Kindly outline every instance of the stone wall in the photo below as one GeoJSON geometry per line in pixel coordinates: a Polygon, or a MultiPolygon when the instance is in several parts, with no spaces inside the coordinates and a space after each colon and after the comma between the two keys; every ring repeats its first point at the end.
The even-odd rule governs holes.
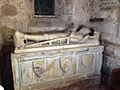
{"type": "MultiPolygon", "coordinates": [[[[34,31],[36,32],[42,30],[59,29],[57,30],[65,28],[66,25],[73,22],[74,23],[76,24],[88,22],[88,21],[91,16],[91,12],[92,8],[91,8],[89,0],[55,0],[55,18],[35,18],[33,17],[34,11],[34,6],[33,0],[8,0],[10,1],[4,0],[0,0],[0,31],[8,34],[5,35],[14,35],[13,34],[15,31],[16,30],[24,32],[30,32],[34,31]],[[6,29],[7,27],[7,30],[3,30],[6,29]]],[[[12,36],[8,36],[10,37],[12,36]]]]}
{"type": "Polygon", "coordinates": [[[10,1],[4,0],[0,0],[0,33],[3,38],[4,42],[5,41],[13,40],[11,38],[16,30],[24,32],[37,32],[43,30],[51,30],[55,29],[58,30],[62,30],[67,25],[70,23],[73,23],[78,24],[83,23],[88,24],[88,21],[91,16],[92,10],[91,6],[91,2],[88,0],[55,0],[55,17],[53,18],[37,18],[33,17],[34,13],[34,6],[33,0],[8,0],[10,1]]]}
{"type": "Polygon", "coordinates": [[[104,1],[97,3],[98,9],[99,10],[95,11],[94,12],[93,18],[102,18],[105,20],[102,22],[96,22],[92,23],[92,24],[94,28],[102,33],[101,35],[101,39],[103,40],[107,40],[111,42],[118,43],[120,43],[120,41],[119,36],[120,38],[119,31],[119,19],[118,21],[119,17],[119,7],[117,6],[119,6],[118,2],[119,4],[118,0],[112,0],[114,1],[110,0],[106,0],[103,2],[104,1]]]}
{"type": "Polygon", "coordinates": [[[14,35],[15,30],[24,31],[28,30],[28,26],[31,14],[31,10],[30,12],[31,9],[30,4],[31,6],[30,0],[11,0],[7,2],[7,0],[0,0],[0,32],[1,36],[5,36],[3,37],[4,39],[2,40],[6,41],[6,38],[9,42],[9,38],[11,41],[10,37],[12,37],[13,33],[14,35]]]}
{"type": "MultiPolygon", "coordinates": [[[[26,31],[26,30],[28,31],[29,24],[29,20],[34,19],[33,16],[32,17],[34,11],[33,10],[33,0],[13,0],[8,3],[9,2],[5,2],[5,0],[1,0],[0,9],[1,13],[4,9],[4,8],[8,8],[7,7],[9,4],[10,9],[5,11],[7,12],[5,12],[1,15],[0,16],[2,18],[1,21],[2,26],[6,26],[5,25],[13,29],[14,28],[15,30],[26,31]],[[6,5],[7,3],[8,5],[6,5]]],[[[76,1],[70,0],[55,0],[56,3],[55,8],[56,14],[56,18],[62,20],[66,23],[69,23],[73,21],[79,23],[79,21],[87,21],[89,19],[90,15],[89,10],[86,9],[89,9],[90,8],[89,5],[90,5],[88,1],[90,0],[74,0],[76,1]],[[88,6],[89,7],[83,7],[85,6],[88,5],[88,6]],[[83,10],[84,8],[85,10],[83,10]]],[[[49,19],[48,20],[49,22],[49,19]]]]}
{"type": "MultiPolygon", "coordinates": [[[[34,11],[33,4],[33,0],[9,0],[9,2],[6,1],[8,0],[0,0],[0,30],[2,33],[0,34],[4,34],[6,35],[0,35],[2,36],[9,35],[7,39],[7,40],[14,34],[15,30],[16,30],[24,32],[37,32],[43,30],[52,30],[54,29],[58,30],[62,30],[67,25],[70,23],[81,24],[85,24],[89,26],[92,26],[97,30],[103,33],[104,33],[102,37],[105,38],[109,36],[106,36],[109,35],[110,37],[109,38],[115,38],[114,40],[110,39],[113,41],[117,38],[119,39],[120,34],[119,29],[119,23],[118,16],[119,9],[117,8],[104,8],[100,9],[101,5],[106,6],[103,4],[100,5],[100,4],[99,0],[55,0],[55,14],[56,14],[54,18],[37,18],[33,17],[34,11]],[[91,18],[104,18],[104,22],[100,22],[90,23],[89,20],[91,18]],[[8,33],[6,34],[4,33],[8,33]]],[[[117,2],[119,1],[115,0],[113,1],[117,2]]],[[[108,1],[110,0],[106,0],[108,1]]]]}
{"type": "Polygon", "coordinates": [[[1,20],[0,18],[1,22],[1,26],[5,26],[15,30],[24,31],[28,30],[28,26],[30,17],[32,12],[31,9],[31,5],[30,0],[14,0],[7,2],[7,0],[1,0],[0,8],[1,16],[0,14],[1,20]]]}
{"type": "Polygon", "coordinates": [[[72,18],[73,16],[73,22],[76,24],[81,24],[81,23],[90,25],[89,20],[92,16],[93,9],[95,1],[96,0],[74,0],[73,3],[73,13],[72,18]]]}

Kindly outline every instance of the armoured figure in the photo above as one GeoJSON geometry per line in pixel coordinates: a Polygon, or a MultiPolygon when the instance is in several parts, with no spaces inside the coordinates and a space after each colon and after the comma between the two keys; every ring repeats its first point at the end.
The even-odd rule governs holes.
{"type": "Polygon", "coordinates": [[[53,43],[58,42],[62,43],[66,43],[69,44],[70,42],[73,43],[79,43],[83,42],[81,43],[86,42],[90,37],[91,39],[94,38],[95,34],[94,29],[92,28],[88,28],[88,27],[84,25],[80,25],[79,27],[75,27],[70,30],[65,31],[67,32],[61,33],[63,32],[55,33],[50,33],[52,34],[45,33],[41,35],[30,35],[22,33],[18,31],[15,32],[14,36],[14,40],[15,46],[17,49],[22,48],[36,46],[40,46],[44,44],[54,45],[53,44],[53,43]],[[30,40],[34,41],[36,42],[31,44],[27,42],[30,40]]]}

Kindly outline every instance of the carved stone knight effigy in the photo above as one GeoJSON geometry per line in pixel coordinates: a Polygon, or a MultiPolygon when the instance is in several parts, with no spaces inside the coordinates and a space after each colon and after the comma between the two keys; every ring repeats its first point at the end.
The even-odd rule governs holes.
{"type": "Polygon", "coordinates": [[[66,32],[50,33],[51,34],[46,33],[40,34],[42,35],[37,35],[25,34],[18,31],[16,31],[14,37],[14,41],[16,49],[23,48],[34,47],[46,45],[54,45],[58,44],[60,45],[78,43],[76,44],[80,43],[78,44],[83,43],[87,43],[85,42],[89,41],[89,44],[91,39],[93,44],[94,42],[93,41],[98,41],[98,42],[95,42],[96,43],[98,43],[99,45],[99,41],[98,40],[99,38],[99,34],[98,32],[94,32],[94,29],[90,28],[88,28],[88,27],[84,25],[80,25],[80,26],[72,28],[71,30],[67,30],[66,32]],[[30,44],[30,41],[34,41],[36,42],[31,42],[30,44]]]}
{"type": "Polygon", "coordinates": [[[66,29],[61,31],[55,31],[50,33],[46,32],[40,32],[37,34],[23,33],[16,31],[14,35],[14,39],[15,47],[14,53],[11,54],[13,75],[14,85],[15,90],[33,90],[37,89],[42,90],[47,87],[48,88],[52,86],[53,87],[59,87],[62,85],[68,85],[69,83],[78,82],[78,80],[83,80],[83,78],[87,79],[87,78],[92,80],[94,77],[95,84],[101,82],[99,82],[101,73],[102,57],[103,46],[99,46],[99,33],[94,31],[95,30],[84,25],[80,25],[73,28],[66,29]],[[44,81],[44,86],[43,84],[44,81]]]}

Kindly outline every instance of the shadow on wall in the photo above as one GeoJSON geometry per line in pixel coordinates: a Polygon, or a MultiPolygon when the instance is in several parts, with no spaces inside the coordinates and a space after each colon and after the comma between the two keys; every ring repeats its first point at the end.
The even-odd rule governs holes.
{"type": "Polygon", "coordinates": [[[11,60],[11,53],[14,47],[8,46],[3,46],[0,52],[0,72],[1,84],[4,88],[6,90],[14,90],[13,85],[13,78],[12,73],[11,60]]]}
{"type": "Polygon", "coordinates": [[[1,44],[9,44],[7,43],[13,40],[13,36],[16,30],[10,28],[6,26],[2,26],[0,29],[1,38],[2,42],[1,44]]]}
{"type": "Polygon", "coordinates": [[[2,26],[0,29],[0,84],[2,84],[2,85],[5,89],[6,90],[13,90],[13,80],[12,75],[11,60],[11,52],[13,52],[14,45],[9,42],[13,42],[13,37],[15,30],[11,29],[10,28],[6,26],[2,26]]]}

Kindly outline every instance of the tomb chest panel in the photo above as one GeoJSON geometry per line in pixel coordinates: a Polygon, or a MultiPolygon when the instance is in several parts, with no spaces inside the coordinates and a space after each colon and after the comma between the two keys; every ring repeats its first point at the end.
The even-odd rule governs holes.
{"type": "Polygon", "coordinates": [[[81,78],[85,76],[89,78],[89,77],[87,76],[96,74],[100,75],[101,66],[102,62],[102,53],[103,47],[101,46],[96,46],[94,47],[75,48],[70,49],[58,50],[56,50],[44,51],[28,53],[16,53],[12,54],[11,59],[12,57],[12,63],[14,82],[14,86],[15,90],[25,90],[21,88],[25,88],[24,87],[28,88],[29,85],[29,88],[34,88],[33,90],[37,88],[42,89],[40,88],[50,87],[54,87],[58,85],[62,85],[66,84],[71,81],[76,80],[76,81],[81,79],[81,78]],[[70,77],[72,78],[68,79],[66,79],[70,77]],[[49,86],[49,82],[51,82],[50,84],[49,86]],[[48,86],[43,86],[46,85],[48,86]],[[37,87],[38,86],[40,87],[37,87]]]}

